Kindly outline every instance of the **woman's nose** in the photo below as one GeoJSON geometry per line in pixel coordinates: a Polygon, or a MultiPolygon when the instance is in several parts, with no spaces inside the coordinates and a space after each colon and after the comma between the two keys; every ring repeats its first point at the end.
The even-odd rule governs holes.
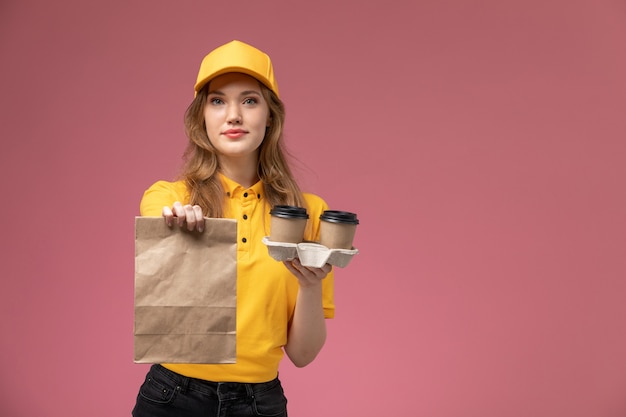
{"type": "Polygon", "coordinates": [[[230,106],[228,110],[227,119],[228,123],[233,124],[240,124],[242,120],[241,114],[240,110],[238,106],[230,106]]]}

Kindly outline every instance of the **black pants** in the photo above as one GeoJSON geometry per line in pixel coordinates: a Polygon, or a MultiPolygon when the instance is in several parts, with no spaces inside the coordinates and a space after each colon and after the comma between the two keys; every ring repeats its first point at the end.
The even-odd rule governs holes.
{"type": "Polygon", "coordinates": [[[169,370],[160,365],[153,365],[140,389],[132,415],[136,417],[238,417],[264,416],[287,417],[286,407],[287,403],[279,378],[263,383],[234,383],[230,382],[220,383],[185,377],[169,370]]]}

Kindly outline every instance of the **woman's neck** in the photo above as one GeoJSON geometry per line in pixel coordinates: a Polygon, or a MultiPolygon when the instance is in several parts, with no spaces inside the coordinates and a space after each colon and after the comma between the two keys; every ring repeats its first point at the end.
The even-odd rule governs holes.
{"type": "Polygon", "coordinates": [[[257,163],[252,163],[252,161],[246,161],[229,159],[220,161],[220,166],[222,174],[246,188],[250,187],[259,181],[257,169],[257,163]]]}

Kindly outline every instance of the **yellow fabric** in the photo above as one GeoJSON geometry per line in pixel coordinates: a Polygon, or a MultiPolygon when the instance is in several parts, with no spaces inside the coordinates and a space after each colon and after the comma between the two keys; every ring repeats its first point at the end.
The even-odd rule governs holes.
{"type": "Polygon", "coordinates": [[[205,56],[201,64],[194,89],[196,93],[200,91],[204,85],[214,78],[220,75],[231,72],[240,72],[251,76],[260,81],[274,92],[279,97],[279,92],[277,82],[275,78],[272,63],[270,57],[263,52],[252,46],[237,40],[234,40],[215,49],[205,56]]]}
{"type": "MultiPolygon", "coordinates": [[[[265,382],[277,377],[279,363],[284,354],[283,348],[287,340],[288,324],[293,315],[298,289],[297,279],[282,264],[269,256],[267,248],[262,242],[262,238],[269,235],[270,208],[263,196],[263,186],[260,182],[247,189],[222,175],[223,186],[227,193],[225,203],[226,217],[238,219],[237,290],[237,364],[162,364],[167,368],[185,376],[220,382],[265,382]]],[[[189,203],[189,194],[183,181],[174,182],[158,181],[144,193],[140,208],[141,216],[161,216],[163,206],[171,206],[176,200],[184,204],[189,203]]],[[[329,207],[319,196],[304,193],[309,217],[304,239],[314,241],[319,241],[319,215],[329,207]]],[[[334,303],[333,290],[334,274],[332,270],[323,281],[323,306],[326,319],[334,317],[334,303]]]]}

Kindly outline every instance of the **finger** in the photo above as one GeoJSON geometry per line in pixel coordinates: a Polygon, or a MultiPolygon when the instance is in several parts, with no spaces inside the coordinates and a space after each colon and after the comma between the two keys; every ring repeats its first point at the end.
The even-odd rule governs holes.
{"type": "Polygon", "coordinates": [[[175,217],[177,217],[177,223],[179,227],[182,227],[185,221],[185,211],[181,203],[177,201],[173,204],[172,210],[175,217]]]}
{"type": "Polygon", "coordinates": [[[197,223],[195,214],[194,209],[191,205],[186,205],[183,207],[185,214],[185,216],[187,224],[187,229],[192,232],[195,228],[197,223]]]}
{"type": "Polygon", "coordinates": [[[306,270],[306,271],[311,273],[315,278],[320,279],[324,279],[331,270],[332,266],[327,263],[322,266],[318,268],[316,267],[311,267],[301,266],[300,270],[306,270]]]}
{"type": "Polygon", "coordinates": [[[164,206],[162,212],[163,217],[165,218],[166,224],[170,227],[172,226],[173,220],[173,214],[171,208],[167,206],[164,206]]]}
{"type": "Polygon", "coordinates": [[[302,273],[304,269],[306,269],[302,264],[299,258],[296,258],[292,260],[291,263],[294,269],[295,269],[300,273],[302,273]]]}
{"type": "Polygon", "coordinates": [[[294,266],[294,261],[296,260],[284,260],[283,263],[289,271],[293,274],[297,276],[301,275],[300,271],[294,266]]]}
{"type": "Polygon", "coordinates": [[[203,214],[202,209],[199,205],[194,205],[193,208],[194,213],[197,224],[197,230],[201,233],[204,229],[204,218],[203,214]]]}
{"type": "Polygon", "coordinates": [[[319,268],[314,268],[308,267],[302,264],[300,260],[296,257],[292,262],[292,264],[294,268],[297,272],[300,277],[306,279],[316,278],[317,276],[316,270],[319,268]]]}

